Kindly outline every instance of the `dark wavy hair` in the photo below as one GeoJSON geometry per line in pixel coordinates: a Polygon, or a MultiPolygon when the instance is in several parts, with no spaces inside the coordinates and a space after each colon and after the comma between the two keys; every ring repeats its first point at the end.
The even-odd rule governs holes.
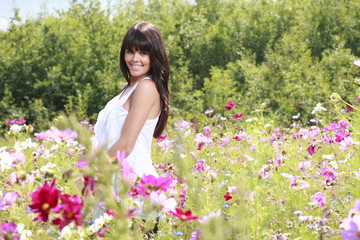
{"type": "Polygon", "coordinates": [[[159,119],[154,132],[153,137],[156,138],[160,136],[164,130],[166,126],[169,114],[169,109],[170,93],[168,88],[169,76],[169,68],[168,59],[163,39],[159,30],[152,24],[148,22],[138,22],[131,27],[126,34],[123,40],[120,52],[120,68],[129,86],[131,75],[124,58],[126,48],[127,49],[133,49],[146,52],[150,55],[150,66],[148,74],[150,75],[155,84],[160,96],[161,108],[159,119]]]}

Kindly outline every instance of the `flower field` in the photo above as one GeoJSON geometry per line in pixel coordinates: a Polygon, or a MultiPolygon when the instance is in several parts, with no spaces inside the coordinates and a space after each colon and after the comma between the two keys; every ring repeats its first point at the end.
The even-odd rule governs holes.
{"type": "Polygon", "coordinates": [[[25,120],[14,119],[6,123],[6,133],[0,141],[0,239],[198,239],[359,239],[360,217],[360,194],[358,187],[360,180],[359,134],[360,128],[359,98],[348,105],[335,94],[332,97],[333,109],[327,109],[320,104],[316,105],[312,113],[314,118],[309,120],[306,125],[300,123],[301,114],[293,115],[288,126],[276,126],[263,115],[261,109],[252,116],[242,115],[240,104],[235,102],[224,103],[223,114],[211,109],[204,111],[201,123],[193,123],[181,118],[179,113],[174,113],[165,134],[153,142],[153,160],[159,176],[146,176],[137,179],[132,170],[127,164],[122,153],[118,153],[116,161],[112,161],[99,149],[91,149],[92,126],[86,121],[79,122],[73,117],[60,116],[54,121],[52,127],[41,132],[34,132],[32,126],[27,124],[25,120]]]}

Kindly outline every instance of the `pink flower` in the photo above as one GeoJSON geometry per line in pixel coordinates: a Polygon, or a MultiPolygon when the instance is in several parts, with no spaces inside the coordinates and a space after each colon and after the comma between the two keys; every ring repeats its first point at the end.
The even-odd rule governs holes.
{"type": "Polygon", "coordinates": [[[160,190],[165,192],[170,189],[174,189],[174,182],[175,180],[173,178],[169,177],[160,176],[156,177],[152,175],[144,175],[135,189],[138,194],[144,196],[149,196],[152,191],[156,191],[160,190]]]}
{"type": "Polygon", "coordinates": [[[16,164],[21,164],[25,162],[25,158],[26,158],[25,154],[21,152],[14,152],[16,153],[11,153],[10,155],[12,159],[13,166],[14,166],[15,168],[16,164]]]}
{"type": "Polygon", "coordinates": [[[53,141],[74,141],[77,137],[78,136],[77,132],[70,129],[59,130],[55,127],[53,126],[49,129],[51,130],[46,131],[47,136],[53,141]]]}
{"type": "Polygon", "coordinates": [[[172,142],[175,140],[171,140],[165,139],[161,141],[156,144],[161,147],[165,154],[166,154],[173,145],[172,142]]]}
{"type": "Polygon", "coordinates": [[[343,220],[342,226],[347,226],[341,231],[341,235],[344,240],[357,240],[359,239],[360,225],[360,215],[354,215],[354,216],[347,218],[343,220]]]}
{"type": "Polygon", "coordinates": [[[0,226],[0,239],[4,239],[4,240],[8,239],[15,240],[19,240],[20,238],[19,234],[17,230],[17,226],[15,223],[11,222],[2,222],[0,226]]]}
{"type": "Polygon", "coordinates": [[[296,115],[292,116],[292,119],[298,119],[300,117],[300,113],[299,113],[296,115]]]}
{"type": "Polygon", "coordinates": [[[161,206],[163,211],[166,212],[175,211],[176,206],[177,204],[175,199],[173,198],[167,198],[165,194],[160,192],[151,192],[149,196],[151,202],[158,204],[161,206]]]}
{"type": "Polygon", "coordinates": [[[175,125],[175,129],[180,130],[182,131],[187,129],[190,128],[190,123],[188,121],[182,120],[180,122],[173,124],[175,125]]]}
{"type": "Polygon", "coordinates": [[[209,114],[213,113],[215,111],[213,109],[209,109],[204,112],[206,115],[209,114]]]}
{"type": "Polygon", "coordinates": [[[201,224],[204,224],[210,221],[210,219],[219,217],[221,214],[221,210],[219,210],[215,212],[212,212],[208,215],[203,217],[202,219],[198,220],[201,224]]]}
{"type": "Polygon", "coordinates": [[[224,107],[228,110],[231,110],[235,105],[234,101],[229,101],[231,102],[228,102],[226,107],[224,107]]]}
{"type": "Polygon", "coordinates": [[[73,221],[74,221],[77,226],[82,226],[84,222],[84,215],[81,213],[83,205],[83,202],[80,197],[79,197],[75,195],[71,196],[67,194],[62,194],[61,197],[61,204],[58,205],[54,210],[55,213],[60,213],[61,211],[61,218],[59,217],[53,220],[52,223],[55,225],[59,225],[59,230],[61,231],[62,229],[73,221]]]}
{"type": "Polygon", "coordinates": [[[170,213],[175,216],[179,218],[180,220],[185,221],[190,221],[198,219],[198,217],[197,216],[193,216],[191,211],[190,210],[184,211],[182,209],[176,208],[175,211],[171,212],[170,213]]]}
{"type": "Polygon", "coordinates": [[[356,145],[360,144],[359,142],[357,142],[353,141],[352,137],[348,136],[350,137],[345,137],[340,143],[341,146],[339,146],[339,149],[343,151],[345,151],[352,145],[356,145]]]}
{"type": "Polygon", "coordinates": [[[87,120],[82,120],[84,121],[80,121],[80,125],[88,125],[89,123],[89,121],[87,120]]]}
{"type": "Polygon", "coordinates": [[[233,116],[233,120],[239,120],[243,118],[243,114],[236,114],[233,116]]]}
{"type": "Polygon", "coordinates": [[[206,126],[203,128],[204,132],[204,136],[206,137],[210,135],[211,133],[210,127],[208,126],[206,126]]]}
{"type": "Polygon", "coordinates": [[[323,164],[321,176],[325,177],[325,179],[327,182],[331,182],[335,180],[338,174],[339,173],[334,170],[334,169],[327,167],[327,163],[325,162],[323,162],[323,164]]]}
{"type": "Polygon", "coordinates": [[[355,60],[354,63],[356,66],[360,67],[360,60],[355,60]]]}
{"type": "Polygon", "coordinates": [[[18,196],[18,193],[16,192],[7,192],[0,201],[0,210],[5,210],[12,206],[15,203],[18,196]]]}
{"type": "Polygon", "coordinates": [[[35,191],[30,194],[30,196],[32,200],[32,204],[28,206],[32,209],[32,211],[40,214],[34,219],[36,220],[40,220],[45,222],[48,221],[48,218],[50,210],[56,207],[61,193],[58,189],[54,188],[55,182],[56,184],[56,179],[54,179],[52,183],[50,185],[46,182],[43,186],[39,188],[35,191]]]}
{"type": "Polygon", "coordinates": [[[127,162],[125,159],[126,157],[125,151],[124,151],[120,153],[120,151],[117,151],[116,154],[117,161],[122,165],[121,171],[122,175],[123,178],[128,181],[131,181],[136,178],[136,174],[133,169],[127,162]]]}
{"type": "Polygon", "coordinates": [[[298,169],[301,171],[306,171],[311,165],[312,163],[309,159],[308,161],[300,162],[298,164],[298,169]]]}
{"type": "Polygon", "coordinates": [[[160,142],[166,139],[167,136],[166,135],[162,135],[156,138],[157,143],[158,142],[160,142]]]}
{"type": "Polygon", "coordinates": [[[202,159],[198,160],[194,166],[194,170],[195,168],[197,172],[202,172],[206,170],[204,169],[208,169],[207,162],[205,159],[202,159]]]}
{"type": "Polygon", "coordinates": [[[313,203],[317,204],[316,203],[322,207],[323,206],[326,204],[326,200],[324,195],[320,192],[318,192],[312,196],[312,197],[315,202],[313,203]]]}

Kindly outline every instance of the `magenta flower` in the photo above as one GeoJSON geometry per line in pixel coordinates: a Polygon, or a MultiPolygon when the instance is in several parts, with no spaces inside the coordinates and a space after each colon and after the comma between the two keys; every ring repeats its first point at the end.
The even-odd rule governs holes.
{"type": "Polygon", "coordinates": [[[208,126],[206,126],[203,128],[204,132],[204,136],[206,137],[210,135],[211,133],[210,127],[208,126]]]}
{"type": "Polygon", "coordinates": [[[167,136],[166,135],[162,135],[156,138],[157,143],[158,142],[160,142],[166,139],[167,136]]]}
{"type": "Polygon", "coordinates": [[[321,176],[323,176],[327,182],[331,182],[335,180],[337,178],[338,172],[337,172],[333,169],[328,167],[326,162],[323,162],[323,164],[321,176]]]}
{"type": "Polygon", "coordinates": [[[190,221],[198,219],[198,217],[197,216],[193,216],[191,211],[190,210],[184,211],[182,209],[176,208],[175,211],[171,212],[170,213],[175,216],[179,218],[180,220],[185,221],[190,221]]]}
{"type": "Polygon", "coordinates": [[[19,234],[17,230],[17,226],[15,223],[11,222],[2,222],[0,226],[0,235],[1,239],[5,239],[4,240],[8,239],[15,240],[19,240],[20,238],[19,234]]]}
{"type": "Polygon", "coordinates": [[[229,101],[231,102],[228,102],[226,107],[225,107],[228,111],[232,109],[235,105],[234,101],[229,101]]]}
{"type": "Polygon", "coordinates": [[[5,210],[12,206],[15,203],[18,196],[18,193],[16,192],[7,192],[0,201],[0,210],[5,210]]]}
{"type": "Polygon", "coordinates": [[[325,197],[321,192],[317,192],[317,193],[312,196],[312,197],[315,202],[312,202],[316,204],[317,204],[322,207],[323,206],[327,205],[326,204],[326,200],[325,197]]]}
{"type": "Polygon", "coordinates": [[[198,172],[202,172],[206,170],[204,169],[208,169],[207,162],[205,159],[201,159],[199,160],[198,160],[194,166],[194,169],[198,172]]]}
{"type": "Polygon", "coordinates": [[[84,222],[84,215],[81,213],[83,205],[83,202],[80,197],[79,197],[75,195],[71,196],[67,194],[62,194],[61,197],[61,201],[62,203],[57,206],[53,211],[56,213],[60,213],[61,211],[61,217],[56,218],[51,222],[55,225],[59,225],[59,230],[61,231],[62,229],[73,221],[74,221],[77,226],[82,226],[84,222]]]}
{"type": "Polygon", "coordinates": [[[316,151],[315,150],[316,146],[313,142],[312,144],[310,144],[308,148],[307,149],[307,150],[311,157],[316,151]]]}
{"type": "Polygon", "coordinates": [[[48,221],[49,214],[50,210],[54,208],[58,205],[58,201],[60,197],[61,191],[55,188],[54,189],[55,182],[56,184],[56,179],[54,179],[52,183],[50,185],[46,182],[43,186],[39,188],[35,191],[30,194],[31,200],[32,198],[32,204],[28,206],[31,208],[34,213],[39,213],[39,215],[34,219],[36,220],[40,220],[46,222],[48,221]]]}
{"type": "Polygon", "coordinates": [[[337,131],[335,135],[335,142],[339,142],[338,143],[345,139],[346,137],[350,137],[350,136],[349,132],[345,129],[341,129],[337,131]]]}
{"type": "Polygon", "coordinates": [[[176,180],[170,177],[168,177],[160,176],[156,177],[152,175],[144,175],[137,186],[136,187],[135,191],[140,195],[145,196],[149,196],[149,195],[152,191],[156,191],[160,190],[165,192],[169,190],[174,188],[174,184],[176,180]]]}
{"type": "Polygon", "coordinates": [[[243,118],[243,114],[236,114],[233,116],[233,120],[241,120],[243,118]]]}
{"type": "Polygon", "coordinates": [[[26,120],[21,120],[17,118],[13,119],[9,121],[6,123],[4,124],[7,126],[12,125],[10,124],[14,124],[21,125],[26,123],[26,120]]]}

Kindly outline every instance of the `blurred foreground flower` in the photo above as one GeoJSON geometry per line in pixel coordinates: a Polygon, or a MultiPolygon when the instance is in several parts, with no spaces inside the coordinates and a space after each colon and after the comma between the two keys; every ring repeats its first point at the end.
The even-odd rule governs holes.
{"type": "Polygon", "coordinates": [[[198,219],[198,217],[197,216],[193,216],[191,211],[190,210],[184,211],[182,209],[176,208],[174,212],[171,212],[171,214],[179,218],[180,220],[185,221],[190,221],[198,219]]]}
{"type": "Polygon", "coordinates": [[[32,199],[32,204],[28,206],[31,208],[34,213],[39,213],[39,215],[34,219],[36,220],[40,220],[45,222],[48,221],[49,215],[49,213],[51,209],[56,207],[61,193],[58,189],[54,188],[55,182],[56,184],[56,179],[54,179],[52,183],[50,185],[46,182],[43,187],[38,188],[38,189],[30,194],[30,196],[32,199]]]}

